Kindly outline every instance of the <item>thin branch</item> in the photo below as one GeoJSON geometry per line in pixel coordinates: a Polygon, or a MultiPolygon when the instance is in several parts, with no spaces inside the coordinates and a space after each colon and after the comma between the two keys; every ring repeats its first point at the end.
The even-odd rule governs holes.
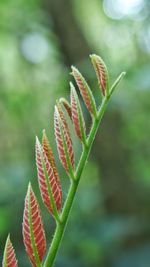
{"type": "Polygon", "coordinates": [[[105,97],[101,105],[100,109],[98,113],[98,118],[94,120],[89,136],[87,140],[87,145],[83,150],[75,175],[75,180],[71,182],[70,188],[69,189],[68,196],[64,205],[61,218],[61,223],[58,223],[55,232],[50,248],[48,252],[47,257],[44,264],[44,267],[52,267],[59,247],[62,239],[63,235],[68,219],[69,215],[74,199],[77,190],[81,175],[86,164],[94,139],[100,123],[109,100],[109,98],[105,97]]]}

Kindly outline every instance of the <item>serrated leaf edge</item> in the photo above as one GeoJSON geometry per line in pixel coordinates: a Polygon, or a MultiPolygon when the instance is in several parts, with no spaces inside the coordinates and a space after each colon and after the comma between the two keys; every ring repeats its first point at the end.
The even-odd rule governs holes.
{"type": "Polygon", "coordinates": [[[76,67],[72,66],[71,67],[72,71],[71,75],[72,74],[75,80],[80,92],[86,106],[88,110],[92,117],[94,116],[96,119],[97,115],[97,110],[95,100],[92,92],[88,84],[83,76],[76,67]],[[81,85],[83,84],[83,86],[81,85]],[[82,84],[81,83],[82,81],[82,84]]]}
{"type": "MultiPolygon", "coordinates": [[[[50,210],[49,207],[48,207],[43,196],[43,193],[41,185],[41,176],[40,178],[38,174],[38,179],[40,191],[41,193],[42,199],[44,203],[48,209],[50,211],[57,221],[59,221],[59,216],[58,212],[61,208],[61,206],[60,204],[60,209],[57,210],[57,208],[53,194],[52,188],[50,182],[51,184],[50,178],[52,178],[48,176],[48,171],[46,165],[48,165],[49,171],[52,173],[50,174],[54,177],[51,179],[56,179],[53,169],[39,141],[38,137],[36,137],[36,156],[37,168],[39,172],[39,169],[37,155],[37,148],[39,151],[41,160],[42,168],[42,169],[44,173],[45,178],[46,186],[47,191],[49,200],[49,204],[51,208],[50,210]]],[[[57,185],[57,190],[60,190],[60,186],[58,189],[58,184],[56,180],[55,182],[57,185]]]]}
{"type": "MultiPolygon", "coordinates": [[[[65,120],[65,125],[60,114],[60,105],[58,110],[58,106],[59,105],[55,106],[54,118],[54,122],[55,134],[56,141],[59,157],[63,166],[67,172],[70,176],[72,179],[74,176],[73,172],[74,164],[74,159],[72,163],[71,160],[71,156],[69,153],[66,139],[65,135],[69,134],[70,137],[70,133],[66,132],[69,130],[65,128],[66,121],[65,120]],[[62,146],[61,144],[62,142],[62,146]]],[[[72,151],[73,154],[73,147],[70,148],[72,151]]],[[[72,140],[70,145],[71,146],[72,146],[72,140]]],[[[71,136],[70,139],[71,141],[71,136]]]]}
{"type": "Polygon", "coordinates": [[[86,145],[86,135],[85,130],[86,132],[85,122],[83,116],[82,110],[80,104],[76,91],[74,86],[70,81],[70,85],[71,93],[70,95],[71,99],[72,117],[73,122],[76,133],[80,140],[86,145]]]}
{"type": "MultiPolygon", "coordinates": [[[[42,221],[41,214],[38,202],[34,193],[30,181],[29,183],[25,200],[25,204],[23,220],[23,230],[24,244],[27,252],[26,243],[25,236],[24,237],[25,230],[24,225],[26,217],[27,216],[28,216],[27,221],[28,219],[29,229],[29,233],[31,245],[33,247],[31,247],[33,254],[33,255],[29,255],[28,252],[27,253],[28,256],[32,265],[35,267],[41,267],[41,263],[38,252],[37,247],[35,240],[33,229],[32,215],[30,193],[32,193],[37,206],[37,208],[40,218],[43,235],[44,239],[44,243],[43,245],[46,252],[46,241],[45,234],[42,221]],[[26,215],[27,210],[27,200],[28,202],[28,214],[26,215]],[[33,263],[31,257],[32,256],[34,256],[33,257],[35,261],[33,263]]],[[[42,259],[43,257],[45,255],[42,255],[42,259]]],[[[43,254],[45,254],[44,252],[43,254]]]]}
{"type": "Polygon", "coordinates": [[[3,259],[2,263],[2,267],[18,267],[18,265],[16,257],[15,251],[13,247],[12,243],[10,239],[10,235],[8,235],[5,245],[3,259]],[[12,251],[9,253],[12,253],[8,256],[7,254],[9,249],[12,251]],[[10,263],[7,263],[7,259],[9,262],[10,263]],[[11,261],[8,260],[10,260],[10,259],[11,257],[11,261]],[[14,263],[12,262],[15,261],[14,263]],[[7,258],[8,257],[10,258],[7,258]]]}
{"type": "Polygon", "coordinates": [[[109,95],[109,77],[107,67],[103,59],[99,56],[95,54],[91,54],[93,55],[90,55],[91,60],[96,74],[99,86],[101,90],[103,96],[108,95],[109,95]]]}

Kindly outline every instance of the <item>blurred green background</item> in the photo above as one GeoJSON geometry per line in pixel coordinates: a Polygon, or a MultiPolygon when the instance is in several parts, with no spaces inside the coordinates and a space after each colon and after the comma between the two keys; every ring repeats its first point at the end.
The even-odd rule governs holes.
{"type": "MultiPolygon", "coordinates": [[[[30,266],[29,262],[25,253],[22,238],[22,218],[25,196],[29,180],[31,180],[35,193],[39,197],[35,160],[35,134],[41,138],[42,128],[46,129],[56,156],[63,189],[63,200],[66,196],[69,182],[62,167],[59,162],[54,138],[53,115],[55,100],[63,95],[69,99],[70,64],[75,64],[87,79],[91,86],[97,102],[101,101],[95,74],[89,59],[88,54],[95,53],[101,55],[107,64],[112,82],[121,71],[126,71],[127,75],[113,95],[95,141],[90,158],[84,172],[59,254],[56,261],[56,267],[150,267],[150,118],[150,1],[138,0],[40,0],[0,0],[0,7],[0,259],[1,259],[6,238],[9,231],[21,267],[30,266]]],[[[48,214],[39,196],[48,244],[49,244],[55,227],[54,221],[48,214]]],[[[73,137],[76,154],[76,160],[78,160],[81,149],[79,142],[73,137]]],[[[83,106],[87,124],[89,120],[85,107],[83,106]]]]}

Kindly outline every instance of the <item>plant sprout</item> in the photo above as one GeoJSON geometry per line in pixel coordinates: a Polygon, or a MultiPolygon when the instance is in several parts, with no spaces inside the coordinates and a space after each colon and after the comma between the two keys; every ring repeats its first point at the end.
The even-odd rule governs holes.
{"type": "MultiPolygon", "coordinates": [[[[52,149],[44,129],[41,143],[36,136],[36,144],[35,148],[36,152],[36,161],[38,181],[41,196],[44,204],[48,211],[53,217],[56,223],[56,229],[50,246],[47,250],[48,252],[44,261],[44,258],[46,251],[46,239],[39,205],[30,183],[29,183],[25,201],[22,229],[23,229],[23,238],[25,249],[32,266],[35,267],[52,267],[56,257],[64,232],[79,183],[82,173],[87,161],[97,131],[109,100],[115,88],[126,73],[122,72],[111,87],[109,84],[109,77],[107,68],[102,58],[94,54],[90,56],[97,78],[102,98],[101,104],[97,108],[92,91],[84,78],[77,68],[72,66],[72,74],[78,87],[88,112],[90,113],[92,120],[92,125],[88,134],[86,130],[86,126],[81,107],[77,92],[73,83],[70,83],[70,104],[65,98],[60,98],[55,105],[54,118],[54,126],[56,143],[60,161],[70,179],[70,186],[64,205],[62,205],[62,192],[60,180],[52,149]],[[82,144],[82,150],[80,158],[76,167],[75,164],[73,146],[71,135],[65,114],[65,110],[67,112],[73,125],[76,134],[82,144]]],[[[3,267],[17,267],[18,265],[14,249],[9,236],[8,236],[5,247],[3,259],[3,267]]]]}

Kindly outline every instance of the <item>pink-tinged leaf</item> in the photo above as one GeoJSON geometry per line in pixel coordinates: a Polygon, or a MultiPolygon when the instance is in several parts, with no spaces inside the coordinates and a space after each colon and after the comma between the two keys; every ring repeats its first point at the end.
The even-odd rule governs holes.
{"type": "Polygon", "coordinates": [[[57,211],[60,211],[62,202],[62,193],[60,185],[59,178],[55,162],[54,157],[47,138],[46,134],[44,134],[43,137],[43,149],[38,139],[37,137],[36,140],[36,163],[37,167],[38,177],[39,186],[43,202],[50,212],[55,216],[57,216],[57,211]]]}
{"type": "Polygon", "coordinates": [[[97,76],[98,82],[102,92],[103,97],[104,96],[108,93],[109,88],[108,81],[109,83],[108,71],[106,66],[104,62],[101,57],[98,56],[94,54],[90,56],[97,76]]]}
{"type": "Polygon", "coordinates": [[[71,106],[68,101],[64,98],[60,98],[59,102],[62,103],[70,118],[72,121],[72,115],[71,106]]]}
{"type": "Polygon", "coordinates": [[[51,147],[47,136],[45,130],[43,130],[42,143],[43,149],[48,159],[50,164],[53,169],[54,174],[59,187],[60,187],[60,186],[59,179],[60,181],[59,177],[55,161],[54,155],[51,147]]]}
{"type": "Polygon", "coordinates": [[[96,106],[94,98],[90,88],[89,87],[86,81],[82,75],[76,68],[72,66],[72,74],[77,84],[84,101],[85,104],[88,110],[92,116],[96,116],[96,106]]]}
{"type": "Polygon", "coordinates": [[[2,265],[2,267],[18,267],[17,261],[16,258],[15,252],[13,247],[9,236],[8,237],[6,241],[4,253],[2,265]]]}
{"type": "Polygon", "coordinates": [[[85,123],[84,121],[82,112],[78,97],[75,89],[72,83],[70,83],[71,91],[71,102],[72,114],[72,118],[75,129],[77,135],[80,139],[80,140],[84,142],[86,138],[85,133],[86,129],[85,128],[85,123]]]}
{"type": "Polygon", "coordinates": [[[33,267],[37,267],[40,266],[46,251],[46,240],[40,211],[38,203],[34,193],[30,184],[29,183],[27,194],[26,194],[24,211],[23,220],[23,239],[27,254],[31,262],[33,267]]]}
{"type": "Polygon", "coordinates": [[[54,120],[55,135],[56,139],[57,146],[59,157],[61,161],[63,166],[68,173],[74,168],[74,154],[73,149],[72,142],[69,130],[68,125],[60,105],[57,107],[55,107],[54,120]]]}
{"type": "Polygon", "coordinates": [[[66,151],[66,160],[67,158],[67,153],[69,157],[69,159],[70,159],[68,163],[70,162],[72,170],[74,167],[74,155],[72,141],[69,129],[64,113],[60,104],[58,102],[57,108],[59,115],[60,121],[60,125],[63,126],[59,128],[62,129],[62,134],[64,137],[64,142],[65,140],[64,147],[66,151]]]}

